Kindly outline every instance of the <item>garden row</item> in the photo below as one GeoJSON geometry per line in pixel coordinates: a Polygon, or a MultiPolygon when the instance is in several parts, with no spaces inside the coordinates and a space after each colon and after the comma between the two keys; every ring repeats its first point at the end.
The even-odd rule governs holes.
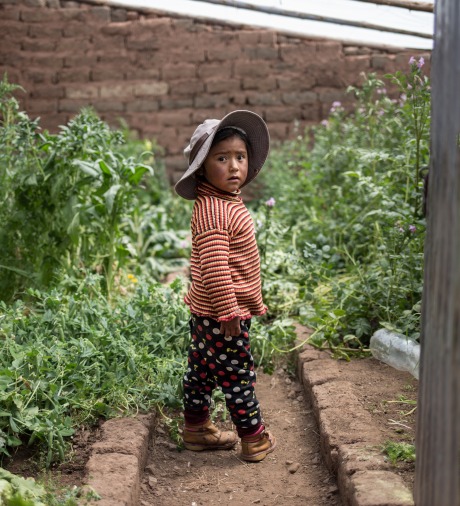
{"type": "MultiPolygon", "coordinates": [[[[180,407],[181,379],[187,342],[187,309],[182,302],[184,287],[180,279],[168,286],[159,283],[166,274],[186,264],[189,252],[188,225],[191,204],[175,197],[163,176],[160,150],[149,141],[132,140],[126,131],[113,131],[90,110],[84,110],[55,135],[41,130],[38,120],[31,120],[14,99],[15,86],[4,79],[0,86],[0,235],[2,246],[0,253],[0,453],[7,457],[15,445],[36,443],[44,467],[65,458],[69,439],[78,427],[106,418],[167,406],[180,407]]],[[[334,103],[328,120],[295,140],[274,149],[262,174],[259,197],[248,204],[255,221],[262,262],[265,300],[271,312],[254,324],[253,347],[257,362],[270,371],[278,353],[292,350],[294,317],[315,329],[310,342],[319,347],[328,347],[344,358],[364,352],[373,332],[382,325],[418,339],[424,238],[423,177],[429,154],[429,82],[423,75],[423,61],[410,60],[408,73],[388,77],[399,86],[399,96],[388,96],[383,83],[370,74],[359,89],[350,89],[357,97],[357,110],[346,114],[340,103],[334,103]]],[[[4,500],[25,485],[6,475],[0,479],[5,486],[4,500]]],[[[45,501],[43,489],[17,492],[35,504],[45,501]]],[[[66,499],[46,496],[47,505],[75,504],[69,494],[66,499]]]]}

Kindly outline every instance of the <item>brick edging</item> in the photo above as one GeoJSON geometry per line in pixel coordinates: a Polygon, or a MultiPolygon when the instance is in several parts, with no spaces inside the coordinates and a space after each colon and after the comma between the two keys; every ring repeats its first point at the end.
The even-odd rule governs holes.
{"type": "Polygon", "coordinates": [[[108,420],[102,427],[102,439],[92,446],[92,455],[85,466],[86,482],[86,487],[92,489],[101,496],[101,500],[94,504],[101,506],[138,506],[140,494],[140,484],[148,455],[149,442],[156,420],[155,413],[145,415],[140,415],[134,418],[121,418],[108,420]]]}
{"type": "MultiPolygon", "coordinates": [[[[362,407],[354,392],[354,385],[341,379],[337,363],[326,353],[307,345],[297,355],[298,375],[307,394],[311,399],[313,410],[319,429],[322,456],[328,468],[337,478],[340,495],[344,506],[414,506],[412,493],[384,459],[379,449],[381,442],[376,436],[377,432],[372,429],[372,418],[369,412],[362,407]]],[[[303,342],[309,333],[307,328],[296,324],[296,332],[299,340],[303,342]]]]}

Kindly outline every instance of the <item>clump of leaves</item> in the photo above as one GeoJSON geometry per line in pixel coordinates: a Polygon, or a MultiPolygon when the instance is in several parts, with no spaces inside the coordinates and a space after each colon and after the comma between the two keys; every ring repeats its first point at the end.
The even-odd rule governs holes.
{"type": "Polygon", "coordinates": [[[396,464],[398,462],[414,462],[416,457],[415,450],[415,446],[412,444],[401,442],[386,441],[383,446],[383,452],[387,455],[389,459],[392,464],[396,464]]]}
{"type": "Polygon", "coordinates": [[[11,307],[1,302],[0,338],[0,454],[8,455],[9,447],[20,444],[22,440],[40,443],[45,450],[45,466],[64,458],[67,438],[72,435],[76,426],[90,423],[100,417],[107,418],[149,409],[157,405],[180,406],[179,387],[183,372],[188,333],[187,311],[182,301],[182,286],[179,280],[168,287],[158,284],[146,284],[140,280],[131,296],[118,296],[115,307],[100,293],[98,276],[86,274],[82,280],[68,279],[63,281],[63,286],[50,292],[28,290],[29,301],[18,301],[11,307]]]}
{"type": "Polygon", "coordinates": [[[267,200],[252,208],[262,246],[264,297],[269,307],[301,318],[302,322],[314,330],[310,342],[317,346],[330,348],[336,355],[346,359],[351,355],[365,353],[371,336],[378,328],[385,327],[418,340],[420,333],[420,306],[423,277],[423,250],[425,234],[425,220],[423,216],[423,181],[429,161],[430,88],[428,79],[423,74],[423,60],[410,59],[408,74],[397,73],[386,78],[399,87],[399,95],[388,93],[384,81],[371,74],[366,76],[362,86],[348,90],[355,95],[356,108],[348,113],[340,102],[333,102],[328,120],[271,153],[269,169],[261,174],[266,188],[265,198],[271,197],[276,204],[267,210],[267,200]]]}
{"type": "Polygon", "coordinates": [[[127,133],[111,129],[91,108],[85,108],[54,135],[40,129],[39,120],[32,120],[21,109],[13,93],[19,89],[4,78],[0,85],[0,244],[0,300],[10,300],[29,287],[47,289],[55,285],[64,270],[68,274],[78,265],[102,274],[101,281],[106,297],[111,298],[118,270],[129,267],[157,279],[168,270],[165,264],[169,262],[174,268],[183,264],[188,248],[184,229],[185,205],[180,199],[173,199],[171,189],[167,188],[154,152],[157,148],[152,142],[132,140],[127,133]],[[153,174],[154,165],[158,174],[153,174]]]}
{"type": "Polygon", "coordinates": [[[44,500],[46,493],[45,489],[31,478],[25,479],[11,473],[4,469],[0,468],[0,504],[8,506],[45,506],[44,500]]]}
{"type": "Polygon", "coordinates": [[[7,506],[78,506],[78,504],[86,504],[93,499],[100,499],[99,495],[91,490],[83,491],[80,487],[75,487],[58,491],[51,491],[48,486],[45,486],[31,478],[26,479],[19,476],[15,475],[4,469],[0,468],[0,504],[7,506]]]}

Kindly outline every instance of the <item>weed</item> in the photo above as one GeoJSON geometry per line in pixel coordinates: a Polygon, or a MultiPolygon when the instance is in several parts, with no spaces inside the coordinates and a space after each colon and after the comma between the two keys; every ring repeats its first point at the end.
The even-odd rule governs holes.
{"type": "Polygon", "coordinates": [[[393,465],[399,462],[415,462],[415,446],[409,443],[401,442],[386,441],[382,447],[382,451],[387,455],[393,465]]]}

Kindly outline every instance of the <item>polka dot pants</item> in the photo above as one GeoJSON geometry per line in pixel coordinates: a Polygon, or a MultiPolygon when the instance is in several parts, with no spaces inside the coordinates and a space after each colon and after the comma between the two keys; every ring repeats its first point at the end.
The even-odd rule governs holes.
{"type": "Polygon", "coordinates": [[[186,419],[188,414],[196,417],[202,414],[206,418],[210,408],[212,391],[219,385],[225,396],[227,407],[240,436],[251,433],[262,424],[259,403],[255,395],[254,386],[256,382],[253,359],[250,349],[249,338],[250,320],[241,321],[241,334],[236,337],[225,337],[220,332],[220,323],[210,318],[192,315],[190,322],[192,341],[189,348],[188,367],[183,380],[184,390],[184,406],[186,419]]]}

